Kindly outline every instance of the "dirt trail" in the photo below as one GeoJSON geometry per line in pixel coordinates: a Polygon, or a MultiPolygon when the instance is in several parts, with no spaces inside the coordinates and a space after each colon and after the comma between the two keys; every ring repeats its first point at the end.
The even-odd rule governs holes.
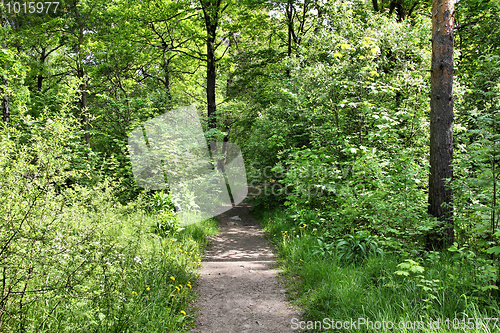
{"type": "Polygon", "coordinates": [[[284,286],[279,283],[276,278],[275,258],[271,247],[264,238],[264,233],[258,224],[249,214],[249,204],[244,202],[219,217],[220,234],[212,238],[212,247],[208,249],[200,271],[201,276],[196,288],[199,296],[197,303],[198,311],[197,327],[193,329],[191,333],[210,333],[214,332],[235,333],[264,332],[268,333],[297,332],[291,329],[291,319],[300,317],[300,312],[286,301],[284,286]],[[237,215],[241,220],[229,219],[237,215]]]}

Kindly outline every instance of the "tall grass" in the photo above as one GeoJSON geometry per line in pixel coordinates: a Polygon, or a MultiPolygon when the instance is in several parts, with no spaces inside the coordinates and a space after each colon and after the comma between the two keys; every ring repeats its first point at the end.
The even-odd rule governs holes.
{"type": "MultiPolygon", "coordinates": [[[[72,281],[71,285],[52,293],[40,294],[23,307],[23,316],[11,308],[13,316],[4,321],[3,332],[121,332],[179,332],[188,331],[194,319],[192,305],[195,296],[192,289],[197,281],[196,270],[201,260],[206,236],[216,232],[216,223],[212,220],[190,226],[178,233],[166,238],[162,238],[150,232],[156,217],[139,210],[132,213],[121,214],[119,210],[110,209],[100,217],[100,237],[94,237],[93,242],[81,248],[83,258],[91,263],[84,268],[78,259],[67,264],[67,269],[75,271],[80,277],[72,281]]],[[[45,282],[34,279],[30,284],[43,286],[45,282]]],[[[89,216],[80,216],[79,221],[85,220],[89,216]]],[[[45,277],[50,276],[50,267],[45,277]]]]}
{"type": "MultiPolygon", "coordinates": [[[[355,325],[356,331],[367,332],[408,332],[412,331],[447,332],[485,332],[496,331],[500,326],[495,319],[486,324],[487,318],[494,318],[499,318],[499,309],[495,292],[483,284],[478,268],[482,267],[473,258],[456,257],[451,254],[434,252],[408,255],[387,252],[382,256],[372,256],[359,264],[344,265],[340,264],[335,253],[331,254],[321,251],[317,235],[306,227],[301,229],[280,209],[259,215],[261,222],[279,251],[279,261],[288,279],[288,290],[291,298],[305,309],[302,326],[306,331],[317,332],[327,330],[333,323],[351,321],[357,323],[361,320],[362,325],[355,325]],[[381,326],[370,326],[369,320],[373,323],[380,322],[381,326]],[[393,330],[388,329],[390,320],[393,324],[393,330]]],[[[339,330],[349,330],[343,327],[339,330]]]]}

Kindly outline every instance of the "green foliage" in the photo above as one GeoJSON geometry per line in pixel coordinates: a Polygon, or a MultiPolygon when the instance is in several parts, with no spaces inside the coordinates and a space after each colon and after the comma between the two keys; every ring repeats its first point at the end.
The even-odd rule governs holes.
{"type": "Polygon", "coordinates": [[[172,236],[176,233],[183,230],[180,226],[180,222],[175,212],[171,211],[165,211],[161,212],[157,218],[157,222],[152,228],[153,233],[165,238],[165,237],[172,236]]]}
{"type": "Polygon", "coordinates": [[[339,262],[346,264],[354,263],[357,264],[363,261],[373,255],[383,255],[383,250],[379,246],[377,240],[365,231],[359,231],[354,235],[348,234],[337,241],[336,246],[337,254],[339,262]]]}
{"type": "Polygon", "coordinates": [[[0,280],[4,282],[4,295],[0,303],[2,332],[83,332],[134,331],[153,332],[186,330],[192,323],[189,305],[194,296],[190,289],[196,280],[195,271],[201,259],[201,251],[206,235],[214,232],[214,222],[210,221],[182,230],[178,229],[175,238],[150,234],[150,227],[160,218],[170,221],[171,203],[166,195],[158,193],[153,202],[161,212],[159,216],[140,209],[146,205],[139,201],[123,206],[119,204],[115,195],[115,184],[105,179],[97,182],[90,169],[74,167],[79,145],[72,120],[60,117],[36,122],[28,118],[20,130],[6,126],[0,133],[0,188],[2,200],[1,215],[5,217],[0,226],[0,258],[2,265],[0,280]]]}
{"type": "Polygon", "coordinates": [[[203,13],[194,2],[118,1],[65,1],[60,12],[43,15],[4,15],[0,29],[0,105],[9,100],[11,119],[0,131],[0,216],[0,255],[5,285],[0,311],[1,331],[159,331],[186,330],[193,316],[182,314],[193,295],[187,291],[205,234],[213,232],[213,222],[181,229],[169,194],[143,191],[135,184],[126,145],[129,132],[145,121],[178,106],[197,103],[204,128],[208,128],[201,101],[206,96],[205,49],[209,37],[217,37],[217,127],[204,133],[208,141],[228,138],[243,148],[250,184],[262,193],[255,210],[286,206],[285,216],[267,225],[290,269],[302,278],[303,303],[310,318],[358,317],[410,319],[408,313],[423,318],[449,318],[466,313],[479,317],[497,312],[499,269],[498,203],[500,111],[499,1],[462,0],[456,3],[456,58],[453,192],[456,243],[442,254],[422,249],[427,234],[439,224],[427,215],[428,73],[430,62],[430,19],[421,13],[429,8],[429,1],[377,1],[380,13],[374,13],[367,1],[285,2],[266,3],[258,1],[231,2],[218,22],[217,36],[207,35],[203,13]]]}
{"type": "MultiPolygon", "coordinates": [[[[449,254],[430,251],[419,254],[410,254],[385,252],[383,256],[379,255],[370,256],[357,265],[343,265],[326,254],[321,256],[317,251],[317,237],[310,236],[309,232],[299,237],[288,237],[284,243],[280,231],[288,230],[289,234],[297,224],[280,209],[259,215],[261,222],[279,249],[279,262],[289,280],[288,288],[290,297],[298,302],[305,311],[305,315],[301,320],[312,321],[320,321],[324,318],[368,318],[372,321],[393,321],[397,326],[400,321],[408,322],[423,321],[428,328],[428,323],[438,319],[442,322],[448,318],[456,318],[462,320],[471,317],[495,317],[499,309],[496,299],[496,289],[492,279],[496,272],[491,260],[470,258],[466,250],[458,248],[464,256],[455,256],[453,250],[449,254]]],[[[387,330],[362,327],[361,332],[391,332],[387,330]]],[[[449,332],[448,328],[442,325],[432,332],[449,332]]],[[[467,327],[455,330],[461,332],[468,332],[467,327]]]]}

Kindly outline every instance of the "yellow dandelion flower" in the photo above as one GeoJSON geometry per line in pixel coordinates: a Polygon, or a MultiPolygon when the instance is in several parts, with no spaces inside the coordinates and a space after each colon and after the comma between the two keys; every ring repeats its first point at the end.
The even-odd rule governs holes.
{"type": "Polygon", "coordinates": [[[179,312],[184,315],[186,315],[186,312],[182,310],[179,312]]]}
{"type": "Polygon", "coordinates": [[[173,281],[175,281],[175,277],[171,276],[170,279],[173,281]]]}
{"type": "Polygon", "coordinates": [[[180,288],[177,286],[175,286],[175,289],[177,289],[177,291],[180,291],[180,288]]]}
{"type": "Polygon", "coordinates": [[[183,288],[182,284],[179,284],[180,288],[183,288]]]}
{"type": "Polygon", "coordinates": [[[173,294],[171,294],[170,297],[175,297],[175,295],[173,294]]]}
{"type": "Polygon", "coordinates": [[[134,296],[138,296],[137,292],[133,291],[132,292],[133,297],[134,296]]]}
{"type": "Polygon", "coordinates": [[[150,291],[150,288],[147,284],[146,286],[146,290],[149,291],[150,291]]]}
{"type": "Polygon", "coordinates": [[[190,290],[191,288],[193,287],[189,284],[187,285],[190,290]]]}

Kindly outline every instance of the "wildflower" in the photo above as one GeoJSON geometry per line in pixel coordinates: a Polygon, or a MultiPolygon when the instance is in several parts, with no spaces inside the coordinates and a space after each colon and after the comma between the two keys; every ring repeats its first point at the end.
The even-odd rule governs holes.
{"type": "Polygon", "coordinates": [[[182,310],[179,312],[184,315],[186,315],[186,312],[182,310]]]}
{"type": "Polygon", "coordinates": [[[182,284],[179,284],[180,288],[183,288],[182,284]]]}
{"type": "Polygon", "coordinates": [[[147,284],[146,286],[146,290],[149,291],[150,291],[150,288],[147,284]]]}
{"type": "Polygon", "coordinates": [[[171,276],[170,279],[173,281],[175,281],[175,277],[171,276]]]}
{"type": "Polygon", "coordinates": [[[134,296],[138,296],[137,292],[133,291],[132,292],[133,297],[134,296]]]}
{"type": "Polygon", "coordinates": [[[175,297],[175,295],[173,294],[171,294],[170,297],[175,297]]]}
{"type": "Polygon", "coordinates": [[[174,287],[178,290],[176,291],[180,291],[180,288],[177,286],[174,287]]]}

